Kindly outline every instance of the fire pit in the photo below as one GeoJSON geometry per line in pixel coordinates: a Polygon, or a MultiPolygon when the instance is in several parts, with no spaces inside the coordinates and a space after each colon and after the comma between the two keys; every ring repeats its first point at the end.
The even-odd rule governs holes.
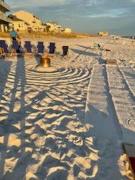
{"type": "Polygon", "coordinates": [[[51,60],[48,54],[46,54],[42,56],[40,60],[40,64],[39,65],[45,68],[51,67],[51,60]]]}
{"type": "Polygon", "coordinates": [[[47,51],[40,59],[40,61],[38,65],[36,67],[36,71],[43,72],[55,72],[58,70],[56,68],[51,66],[51,60],[52,60],[47,51]]]}

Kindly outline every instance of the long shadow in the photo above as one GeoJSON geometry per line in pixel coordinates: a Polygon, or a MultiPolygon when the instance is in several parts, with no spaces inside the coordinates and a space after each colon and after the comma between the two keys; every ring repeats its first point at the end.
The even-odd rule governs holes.
{"type": "Polygon", "coordinates": [[[79,47],[83,48],[87,50],[89,49],[90,50],[96,50],[96,48],[91,48],[93,47],[89,46],[77,45],[79,47]]]}
{"type": "Polygon", "coordinates": [[[6,61],[2,59],[0,59],[0,101],[1,101],[4,91],[8,77],[10,70],[12,62],[10,61],[6,61]]]}
{"type": "Polygon", "coordinates": [[[91,52],[89,52],[77,49],[73,48],[70,49],[75,53],[79,55],[92,56],[100,56],[98,54],[91,52]]]}
{"type": "Polygon", "coordinates": [[[86,49],[90,49],[90,46],[77,45],[79,47],[86,49]]]}
{"type": "MultiPolygon", "coordinates": [[[[20,104],[20,109],[23,109],[25,106],[25,96],[24,98],[25,92],[26,79],[25,74],[25,61],[23,56],[19,56],[18,54],[17,58],[17,61],[15,75],[14,87],[13,88],[14,90],[12,91],[11,98],[9,104],[9,110],[7,119],[4,122],[4,129],[6,129],[6,134],[4,137],[4,146],[3,144],[4,149],[1,160],[0,164],[1,164],[0,168],[0,172],[1,178],[4,174],[5,166],[5,161],[7,157],[12,155],[12,152],[16,149],[15,153],[13,155],[17,156],[18,158],[18,162],[24,157],[21,155],[25,154],[25,139],[22,137],[25,137],[25,119],[18,119],[18,123],[20,124],[20,130],[16,128],[13,129],[13,125],[10,120],[14,119],[15,111],[14,113],[15,107],[16,100],[19,106],[20,104]],[[13,149],[8,147],[9,140],[9,136],[10,136],[12,132],[18,136],[21,141],[21,149],[20,153],[19,151],[20,150],[14,147],[13,149]],[[20,93],[19,97],[16,97],[18,91],[20,93]]],[[[20,167],[20,170],[18,164],[17,162],[17,167],[18,171],[20,171],[19,176],[18,178],[16,173],[15,175],[16,172],[10,173],[8,172],[4,177],[4,179],[18,179],[21,177],[25,177],[27,164],[24,164],[23,167],[23,172],[20,167]]],[[[22,167],[21,163],[20,161],[20,166],[22,167]]],[[[28,159],[29,161],[30,157],[30,155],[28,159]]]]}
{"type": "Polygon", "coordinates": [[[41,55],[39,55],[35,54],[34,58],[35,56],[35,60],[36,64],[39,64],[41,57],[41,55]]]}
{"type": "Polygon", "coordinates": [[[102,54],[101,52],[99,56],[97,59],[100,65],[101,64],[105,64],[107,62],[103,59],[102,54]]]}
{"type": "Polygon", "coordinates": [[[126,76],[128,76],[130,78],[135,79],[135,71],[132,69],[131,68],[131,72],[126,70],[126,68],[121,68],[125,75],[126,76]]]}

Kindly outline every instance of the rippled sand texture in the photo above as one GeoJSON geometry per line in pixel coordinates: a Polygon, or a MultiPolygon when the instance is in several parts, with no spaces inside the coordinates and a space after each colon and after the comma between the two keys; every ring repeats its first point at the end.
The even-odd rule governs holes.
{"type": "MultiPolygon", "coordinates": [[[[59,69],[54,73],[38,73],[34,69],[39,59],[33,56],[19,57],[11,57],[4,60],[0,60],[0,180],[31,180],[87,180],[91,179],[98,180],[111,180],[113,173],[116,180],[120,178],[126,179],[125,165],[123,160],[119,159],[122,154],[120,146],[121,136],[128,140],[128,135],[125,136],[120,133],[125,133],[122,122],[125,122],[121,117],[121,112],[118,108],[122,101],[118,104],[116,99],[118,94],[122,94],[122,89],[114,85],[114,80],[117,74],[117,80],[124,89],[121,78],[127,78],[126,86],[129,87],[130,98],[125,98],[128,104],[132,103],[133,106],[128,106],[130,114],[127,118],[131,119],[129,123],[134,123],[134,115],[133,111],[135,102],[133,97],[134,95],[134,86],[133,82],[134,70],[132,70],[132,78],[127,77],[131,67],[126,68],[126,65],[121,64],[121,74],[115,66],[106,66],[103,62],[105,54],[99,50],[89,49],[90,39],[84,41],[82,40],[76,40],[70,48],[70,53],[68,57],[63,58],[58,54],[52,59],[52,65],[59,69]],[[113,122],[116,117],[117,121],[113,122]]],[[[126,96],[128,91],[124,91],[126,96]]],[[[124,129],[128,128],[125,124],[124,129]]]]}
{"type": "Polygon", "coordinates": [[[6,179],[20,179],[32,177],[42,179],[46,178],[51,179],[55,178],[64,179],[71,178],[76,176],[84,178],[95,176],[98,170],[95,162],[98,158],[97,152],[93,147],[93,139],[86,134],[91,125],[85,124],[84,120],[85,116],[85,107],[87,91],[91,71],[87,68],[62,68],[55,73],[42,73],[34,72],[31,67],[32,62],[34,65],[34,60],[26,60],[22,58],[18,58],[13,61],[5,61],[1,62],[5,69],[1,71],[5,77],[5,82],[3,79],[0,109],[1,107],[1,114],[0,118],[1,122],[0,129],[0,147],[1,151],[0,174],[6,179]]]}

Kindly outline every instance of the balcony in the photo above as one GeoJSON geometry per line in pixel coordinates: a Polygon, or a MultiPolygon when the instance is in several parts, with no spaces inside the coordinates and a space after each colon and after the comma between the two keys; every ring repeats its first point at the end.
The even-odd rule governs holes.
{"type": "Polygon", "coordinates": [[[7,18],[5,14],[0,12],[0,21],[5,21],[3,22],[9,23],[10,21],[10,19],[8,17],[7,18]]]}
{"type": "Polygon", "coordinates": [[[7,11],[10,11],[10,8],[8,4],[3,1],[5,0],[0,0],[0,12],[2,7],[4,9],[7,11]]]}

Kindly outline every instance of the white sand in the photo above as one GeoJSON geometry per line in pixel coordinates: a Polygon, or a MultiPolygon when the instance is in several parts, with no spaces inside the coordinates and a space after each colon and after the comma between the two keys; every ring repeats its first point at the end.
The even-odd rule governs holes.
{"type": "MultiPolygon", "coordinates": [[[[91,179],[98,180],[120,180],[133,179],[131,173],[127,159],[121,147],[121,143],[130,143],[135,145],[135,83],[135,72],[134,68],[135,54],[135,43],[130,40],[115,40],[107,38],[89,38],[85,39],[71,39],[65,40],[61,39],[55,40],[57,44],[57,54],[52,61],[52,66],[59,70],[52,73],[36,72],[34,69],[38,61],[34,56],[26,56],[23,58],[11,57],[4,60],[0,59],[0,179],[9,180],[58,180],[87,180],[91,179]],[[108,48],[113,51],[107,52],[88,48],[94,42],[101,43],[104,48],[108,48]],[[62,45],[70,45],[70,52],[68,57],[62,58],[59,54],[62,45]],[[112,59],[117,59],[118,66],[108,65],[103,64],[105,58],[112,59]]],[[[45,42],[46,48],[49,42],[45,42]]]]}

